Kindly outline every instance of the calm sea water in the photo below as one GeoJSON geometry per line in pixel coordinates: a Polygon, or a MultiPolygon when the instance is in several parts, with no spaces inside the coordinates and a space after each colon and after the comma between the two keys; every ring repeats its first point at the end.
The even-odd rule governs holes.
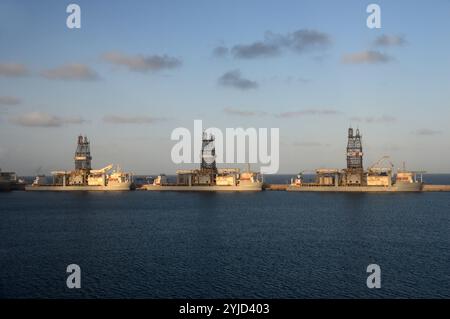
{"type": "Polygon", "coordinates": [[[240,193],[200,193],[140,192],[117,193],[32,193],[22,192],[0,193],[0,297],[7,298],[187,298],[352,298],[433,298],[450,297],[450,193],[390,194],[354,194],[263,192],[250,194],[240,193]],[[66,266],[72,263],[80,264],[82,275],[82,289],[66,289],[66,266]],[[382,274],[382,289],[368,289],[366,285],[366,266],[372,263],[380,264],[382,274]]]}

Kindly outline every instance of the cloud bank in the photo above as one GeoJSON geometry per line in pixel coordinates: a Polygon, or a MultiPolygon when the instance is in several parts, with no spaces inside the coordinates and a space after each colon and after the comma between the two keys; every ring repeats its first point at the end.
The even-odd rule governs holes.
{"type": "Polygon", "coordinates": [[[58,67],[41,71],[40,75],[48,79],[55,80],[59,80],[70,81],[75,80],[86,81],[90,81],[99,79],[98,74],[88,66],[84,64],[67,64],[58,67]]]}
{"type": "Polygon", "coordinates": [[[431,136],[438,135],[442,133],[442,131],[436,130],[425,128],[414,131],[415,136],[416,135],[423,136],[431,136]]]}
{"type": "Polygon", "coordinates": [[[398,35],[381,35],[375,40],[374,45],[378,46],[385,47],[402,46],[406,44],[406,40],[404,36],[398,35]]]}
{"type": "Polygon", "coordinates": [[[258,83],[254,81],[244,78],[241,73],[240,70],[236,69],[236,70],[229,71],[222,75],[218,80],[219,85],[225,86],[226,87],[230,87],[242,90],[245,90],[254,89],[258,87],[258,83]]]}
{"type": "Polygon", "coordinates": [[[17,77],[24,76],[29,74],[28,68],[23,64],[15,63],[0,63],[0,76],[11,77],[17,77]]]}
{"type": "Polygon", "coordinates": [[[376,123],[391,123],[396,122],[397,119],[394,117],[387,115],[383,115],[379,117],[374,116],[360,117],[353,117],[349,120],[357,122],[376,123]]]}
{"type": "Polygon", "coordinates": [[[227,47],[223,46],[219,46],[215,48],[214,48],[213,52],[213,56],[218,57],[223,57],[227,55],[229,51],[229,49],[227,47]]]}
{"type": "Polygon", "coordinates": [[[279,55],[281,50],[279,46],[272,44],[261,42],[254,42],[256,43],[248,44],[244,45],[244,44],[235,46],[230,50],[235,58],[250,59],[260,57],[271,57],[279,55]]]}
{"type": "Polygon", "coordinates": [[[265,112],[253,111],[241,110],[229,107],[227,107],[223,110],[225,114],[240,116],[244,117],[261,116],[268,114],[265,112]]]}
{"type": "Polygon", "coordinates": [[[41,112],[31,112],[27,113],[13,117],[10,120],[11,123],[21,126],[30,127],[60,127],[66,124],[81,124],[87,121],[79,117],[61,117],[41,112]]]}
{"type": "Polygon", "coordinates": [[[385,63],[389,62],[393,60],[392,57],[378,51],[364,51],[360,52],[354,53],[344,55],[342,58],[342,62],[346,64],[368,64],[385,63]]]}
{"type": "Polygon", "coordinates": [[[266,32],[264,39],[262,40],[251,43],[243,44],[236,44],[229,49],[223,46],[217,47],[213,50],[213,55],[218,56],[225,56],[230,52],[234,58],[241,59],[251,59],[265,57],[274,57],[279,55],[285,51],[291,51],[299,54],[310,51],[317,50],[325,50],[331,43],[331,39],[329,35],[315,30],[305,29],[301,29],[294,32],[285,34],[278,34],[271,32],[266,32]]]}
{"type": "Polygon", "coordinates": [[[275,115],[276,117],[283,118],[290,118],[306,116],[315,115],[326,115],[324,116],[332,115],[336,115],[341,114],[341,112],[333,109],[307,109],[305,110],[283,112],[275,115]]]}
{"type": "Polygon", "coordinates": [[[182,65],[182,61],[180,59],[172,57],[165,55],[152,55],[148,56],[140,55],[133,55],[135,56],[128,55],[118,52],[107,52],[102,55],[102,59],[107,62],[114,65],[124,67],[128,69],[129,71],[145,73],[148,72],[155,72],[167,69],[173,69],[178,67],[182,65]]]}

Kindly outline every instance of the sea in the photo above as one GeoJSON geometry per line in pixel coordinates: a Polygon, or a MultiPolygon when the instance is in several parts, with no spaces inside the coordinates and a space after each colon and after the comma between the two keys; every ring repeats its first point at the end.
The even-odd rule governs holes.
{"type": "MultiPolygon", "coordinates": [[[[450,193],[308,193],[273,191],[250,193],[150,192],[141,191],[121,192],[16,192],[0,193],[0,298],[297,298],[450,298],[450,193]],[[72,264],[79,265],[81,289],[69,289],[67,267],[72,264]],[[380,288],[368,288],[368,265],[379,265],[380,288]]],[[[450,175],[425,175],[425,182],[432,184],[450,184],[450,175]]],[[[291,176],[266,176],[266,183],[286,183],[291,176]]]]}

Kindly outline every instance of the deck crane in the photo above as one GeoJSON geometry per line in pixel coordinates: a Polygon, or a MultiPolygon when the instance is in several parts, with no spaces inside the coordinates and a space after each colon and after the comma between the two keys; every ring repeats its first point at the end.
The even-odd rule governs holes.
{"type": "Polygon", "coordinates": [[[381,157],[381,158],[368,168],[368,172],[371,173],[379,173],[383,172],[390,173],[393,171],[394,166],[390,160],[389,161],[390,157],[388,156],[381,157]],[[383,162],[387,162],[389,165],[389,167],[380,167],[380,164],[383,162]]]}
{"type": "Polygon", "coordinates": [[[90,173],[93,174],[103,174],[109,171],[113,168],[113,164],[111,164],[103,168],[96,170],[90,170],[90,173]]]}

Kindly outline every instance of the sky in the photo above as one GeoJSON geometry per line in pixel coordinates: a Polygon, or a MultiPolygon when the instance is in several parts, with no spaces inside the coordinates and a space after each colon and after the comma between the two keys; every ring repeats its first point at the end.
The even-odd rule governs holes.
{"type": "Polygon", "coordinates": [[[363,137],[364,165],[369,166],[387,154],[398,168],[405,161],[408,168],[436,173],[450,173],[449,118],[450,114],[450,0],[420,1],[271,1],[239,0],[221,1],[47,1],[1,0],[0,5],[0,169],[30,175],[64,169],[72,169],[77,136],[82,133],[90,138],[94,168],[113,163],[136,174],[173,173],[176,169],[193,167],[171,162],[171,150],[176,142],[170,139],[171,132],[179,126],[193,130],[194,120],[202,119],[204,127],[231,128],[280,128],[280,173],[294,173],[322,167],[344,167],[347,130],[350,125],[359,128],[363,137]],[[81,7],[81,29],[68,29],[66,8],[72,2],[81,7]],[[372,2],[381,7],[381,29],[368,29],[366,8],[372,2]]]}

